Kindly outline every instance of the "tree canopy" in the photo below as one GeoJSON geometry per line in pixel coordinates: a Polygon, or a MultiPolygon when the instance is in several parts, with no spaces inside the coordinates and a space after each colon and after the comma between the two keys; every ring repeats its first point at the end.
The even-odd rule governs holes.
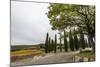
{"type": "Polygon", "coordinates": [[[95,34],[95,6],[91,5],[81,5],[67,4],[62,4],[50,3],[50,6],[48,7],[49,11],[48,11],[47,15],[50,21],[51,26],[52,24],[52,29],[55,30],[67,30],[72,29],[73,31],[73,28],[76,28],[78,32],[83,32],[81,33],[85,32],[83,33],[89,33],[93,35],[95,34]]]}

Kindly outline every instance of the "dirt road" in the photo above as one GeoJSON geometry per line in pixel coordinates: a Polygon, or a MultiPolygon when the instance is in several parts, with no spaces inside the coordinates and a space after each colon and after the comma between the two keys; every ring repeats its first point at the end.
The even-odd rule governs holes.
{"type": "Polygon", "coordinates": [[[31,65],[35,65],[40,64],[38,65],[42,64],[46,64],[59,63],[68,63],[73,62],[73,56],[78,53],[80,52],[78,51],[74,51],[76,52],[69,52],[65,53],[67,52],[59,53],[49,53],[44,56],[37,56],[30,58],[25,59],[14,62],[11,63],[11,66],[18,66],[29,65],[27,66],[31,65]]]}

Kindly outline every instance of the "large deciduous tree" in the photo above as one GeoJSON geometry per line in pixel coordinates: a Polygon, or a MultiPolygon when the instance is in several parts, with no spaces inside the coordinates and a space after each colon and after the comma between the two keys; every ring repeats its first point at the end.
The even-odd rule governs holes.
{"type": "Polygon", "coordinates": [[[94,50],[95,46],[94,42],[95,40],[95,6],[93,5],[81,5],[67,4],[58,4],[54,3],[56,4],[50,4],[49,8],[48,6],[49,12],[48,10],[47,15],[50,21],[51,26],[52,24],[52,29],[55,30],[64,30],[62,31],[72,29],[73,27],[76,28],[77,32],[77,33],[82,34],[88,35],[89,41],[91,44],[94,52],[95,48],[94,50]]]}

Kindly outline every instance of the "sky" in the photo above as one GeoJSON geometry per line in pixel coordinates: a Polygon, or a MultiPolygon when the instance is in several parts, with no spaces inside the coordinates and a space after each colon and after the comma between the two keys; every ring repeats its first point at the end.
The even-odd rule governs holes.
{"type": "Polygon", "coordinates": [[[35,44],[44,43],[45,41],[47,31],[52,39],[54,39],[55,34],[57,34],[58,32],[59,31],[54,31],[51,29],[51,25],[48,23],[50,23],[48,18],[46,14],[48,10],[49,3],[39,3],[31,2],[33,3],[27,2],[23,2],[11,1],[11,45],[31,45],[35,44]]]}

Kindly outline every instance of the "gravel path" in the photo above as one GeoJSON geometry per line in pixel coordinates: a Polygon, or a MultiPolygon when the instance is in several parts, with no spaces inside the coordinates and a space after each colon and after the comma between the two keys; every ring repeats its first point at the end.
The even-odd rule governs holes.
{"type": "Polygon", "coordinates": [[[74,51],[76,52],[69,52],[65,53],[67,52],[59,53],[49,53],[44,56],[36,56],[32,58],[28,58],[23,60],[21,60],[14,62],[11,63],[11,66],[17,66],[30,65],[44,64],[60,63],[68,63],[73,62],[73,55],[77,54],[78,53],[80,52],[78,51],[74,51]]]}

